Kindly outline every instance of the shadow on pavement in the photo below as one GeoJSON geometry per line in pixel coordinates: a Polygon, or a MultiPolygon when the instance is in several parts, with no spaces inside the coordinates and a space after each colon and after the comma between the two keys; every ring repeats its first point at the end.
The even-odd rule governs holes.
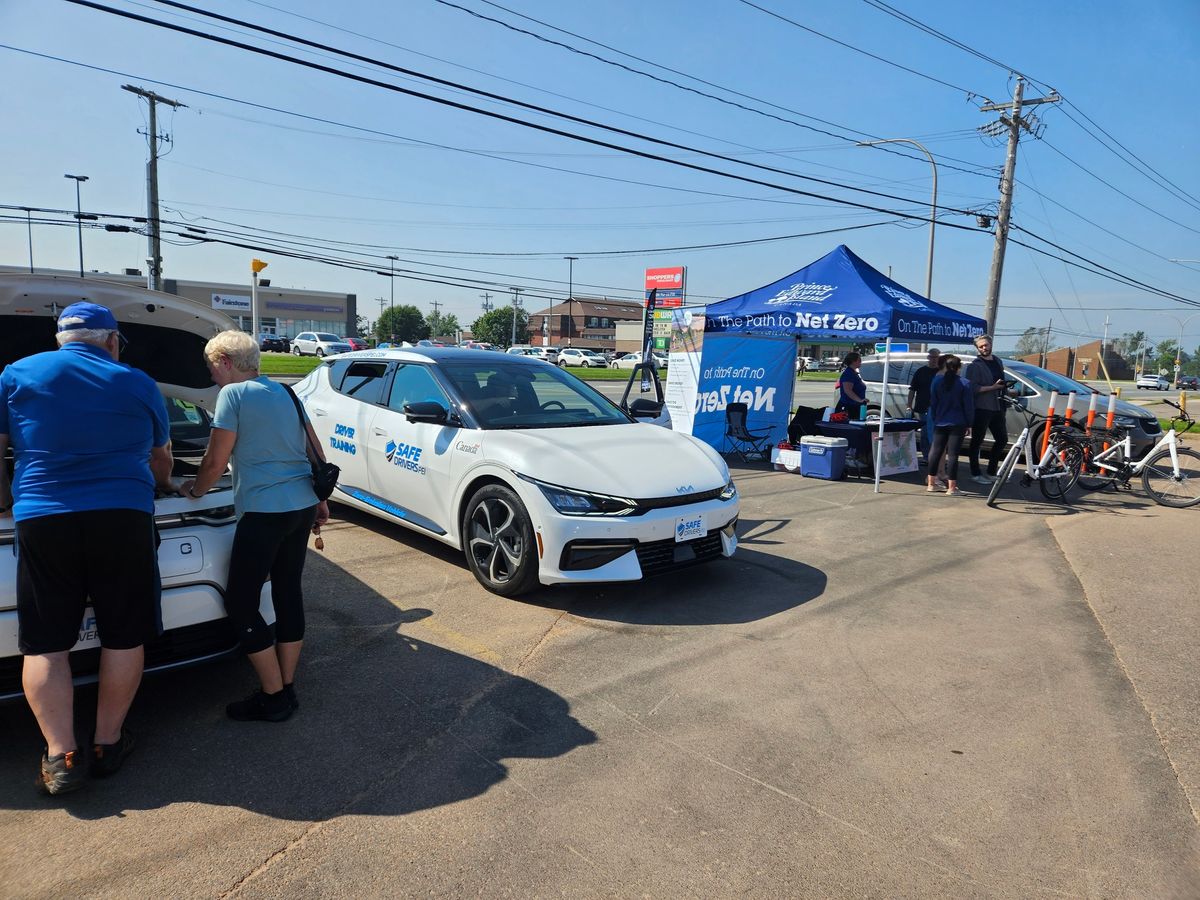
{"type": "MultiPolygon", "coordinates": [[[[32,787],[41,745],[36,723],[22,701],[0,706],[0,809],[35,809],[60,806],[77,819],[102,819],[179,803],[235,806],[281,819],[322,820],[345,814],[394,815],[440,806],[482,794],[507,778],[506,758],[555,758],[596,740],[595,734],[572,717],[568,703],[554,692],[481,661],[405,636],[404,625],[431,615],[427,609],[402,609],[314,552],[306,566],[308,628],[305,651],[296,683],[302,707],[285,724],[239,723],[226,719],[224,704],[245,695],[254,684],[248,664],[241,658],[146,679],[128,719],[139,745],[120,773],[107,781],[93,781],[81,792],[54,799],[42,797],[32,787]]],[[[77,690],[77,722],[83,738],[90,732],[96,690],[77,690]]]]}
{"type": "MultiPolygon", "coordinates": [[[[501,602],[526,603],[549,609],[560,609],[582,618],[638,625],[703,625],[748,623],[797,607],[823,594],[827,578],[822,570],[770,553],[753,550],[755,544],[774,545],[783,542],[767,539],[789,522],[785,519],[757,520],[743,519],[739,523],[739,547],[733,559],[721,559],[636,582],[542,587],[521,598],[501,602]],[[758,587],[753,593],[746,590],[751,578],[758,587]]],[[[338,519],[367,529],[468,571],[462,552],[406,528],[338,504],[335,513],[338,519]]]]}

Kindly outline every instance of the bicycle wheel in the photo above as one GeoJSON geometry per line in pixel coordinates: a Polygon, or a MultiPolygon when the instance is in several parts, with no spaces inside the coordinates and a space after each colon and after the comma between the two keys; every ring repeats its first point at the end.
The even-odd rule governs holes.
{"type": "Polygon", "coordinates": [[[1060,438],[1055,440],[1053,444],[1056,448],[1045,472],[1039,474],[1038,483],[1044,498],[1058,502],[1065,502],[1068,494],[1079,478],[1084,456],[1081,445],[1073,440],[1060,438]]]}
{"type": "Polygon", "coordinates": [[[1118,472],[1125,467],[1125,458],[1123,446],[1119,444],[1111,448],[1104,461],[1104,466],[1112,466],[1117,472],[1102,468],[1092,461],[1101,451],[1097,445],[1087,443],[1084,447],[1084,458],[1077,484],[1080,488],[1090,491],[1098,491],[1115,486],[1118,478],[1118,472]]]}
{"type": "Polygon", "coordinates": [[[1019,442],[1011,447],[1007,455],[1003,461],[997,474],[996,480],[992,483],[987,500],[988,507],[994,507],[1001,489],[1011,475],[1021,451],[1022,444],[1019,442]]]}
{"type": "Polygon", "coordinates": [[[1186,448],[1176,447],[1179,469],[1179,478],[1175,476],[1170,457],[1170,449],[1164,449],[1145,462],[1142,472],[1143,487],[1153,500],[1161,505],[1179,508],[1194,506],[1200,502],[1200,453],[1186,448]]]}

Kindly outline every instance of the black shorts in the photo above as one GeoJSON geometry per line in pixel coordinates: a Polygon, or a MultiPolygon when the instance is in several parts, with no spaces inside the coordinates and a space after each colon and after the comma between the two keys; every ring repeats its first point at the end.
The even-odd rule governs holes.
{"type": "Polygon", "coordinates": [[[69,650],[80,638],[81,626],[93,627],[82,621],[88,604],[92,606],[101,646],[110,649],[134,649],[161,632],[159,605],[161,587],[157,555],[157,537],[152,514],[128,509],[109,509],[51,515],[20,521],[16,527],[18,558],[17,572],[18,644],[21,654],[38,655],[69,650]]]}

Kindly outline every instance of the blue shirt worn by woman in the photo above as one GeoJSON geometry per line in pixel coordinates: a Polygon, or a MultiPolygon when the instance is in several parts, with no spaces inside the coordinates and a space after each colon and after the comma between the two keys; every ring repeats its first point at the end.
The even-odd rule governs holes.
{"type": "Polygon", "coordinates": [[[856,411],[866,399],[866,391],[865,384],[857,371],[848,366],[842,373],[839,379],[839,406],[856,411]],[[847,385],[861,397],[862,401],[854,400],[846,392],[847,385]]]}
{"type": "Polygon", "coordinates": [[[306,439],[294,404],[286,389],[264,375],[254,379],[224,386],[218,396],[212,427],[236,433],[232,456],[233,483],[236,514],[240,517],[245,512],[283,513],[314,506],[318,501],[312,487],[311,468],[306,451],[306,439]]]}
{"type": "Polygon", "coordinates": [[[935,376],[930,387],[930,396],[931,402],[929,416],[935,427],[970,426],[973,422],[975,408],[973,394],[970,384],[964,378],[943,373],[935,376]]]}

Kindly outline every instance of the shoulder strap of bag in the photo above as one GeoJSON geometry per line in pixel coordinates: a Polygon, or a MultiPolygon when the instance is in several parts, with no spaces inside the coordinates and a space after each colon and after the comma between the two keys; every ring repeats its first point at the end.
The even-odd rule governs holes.
{"type": "Polygon", "coordinates": [[[283,387],[290,397],[296,409],[303,435],[305,439],[307,455],[312,459],[319,462],[325,462],[324,456],[313,442],[309,433],[308,426],[298,397],[290,385],[282,384],[283,387]]]}

